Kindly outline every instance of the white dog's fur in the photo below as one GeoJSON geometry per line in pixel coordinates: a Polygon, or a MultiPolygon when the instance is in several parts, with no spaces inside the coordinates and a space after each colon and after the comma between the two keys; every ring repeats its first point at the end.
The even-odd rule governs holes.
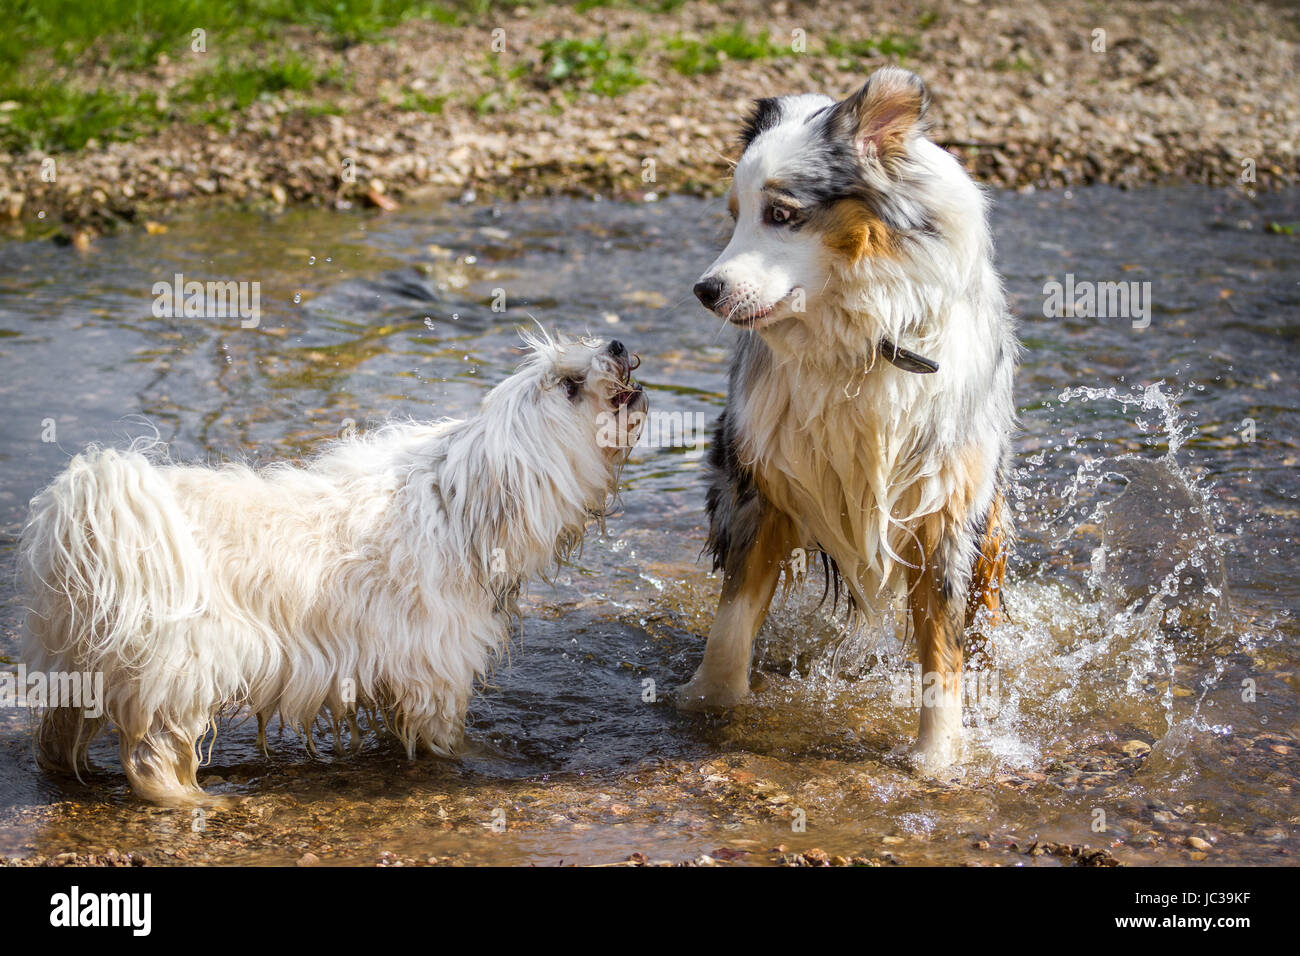
{"type": "MultiPolygon", "coordinates": [[[[107,718],[118,729],[122,765],[134,790],[145,799],[174,804],[206,802],[196,780],[196,741],[220,714],[246,709],[264,722],[275,714],[308,738],[319,714],[348,722],[357,744],[356,705],[378,712],[412,757],[420,745],[445,756],[456,746],[476,679],[483,676],[506,639],[518,588],[579,544],[589,519],[603,514],[636,429],[645,400],[630,378],[632,361],[620,344],[529,337],[532,352],[520,370],[487,394],[478,413],[465,421],[389,424],[363,436],[338,441],[304,465],[200,467],[169,464],[139,448],[121,452],[91,447],[34,499],[20,549],[29,609],[25,655],[31,668],[49,672],[103,672],[107,718]]],[[[87,766],[87,747],[104,723],[68,706],[47,710],[38,734],[40,760],[48,768],[75,772],[87,766]]]]}

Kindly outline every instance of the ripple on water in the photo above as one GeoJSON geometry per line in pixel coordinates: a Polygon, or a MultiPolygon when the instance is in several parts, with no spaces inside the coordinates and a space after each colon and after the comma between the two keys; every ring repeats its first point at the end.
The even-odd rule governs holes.
{"type": "MultiPolygon", "coordinates": [[[[1012,498],[1021,536],[992,670],[968,682],[968,759],[957,783],[917,778],[902,753],[916,722],[907,632],[895,620],[854,630],[823,605],[816,580],[772,611],[757,648],[760,688],[730,716],[678,715],[670,695],[696,665],[720,585],[697,558],[704,541],[699,449],[638,448],[626,470],[621,515],[551,582],[532,585],[523,632],[474,705],[463,759],[407,763],[388,741],[370,734],[359,754],[334,756],[326,728],[317,728],[318,759],[287,733],[261,756],[249,724],[224,726],[207,770],[213,789],[253,797],[245,807],[213,813],[199,831],[185,814],[141,808],[126,793],[110,739],[93,750],[106,773],[83,788],[35,772],[26,714],[0,708],[0,854],[143,852],[158,861],[291,861],[309,850],[326,861],[611,862],[639,850],[652,859],[681,859],[727,847],[727,861],[768,862],[815,847],[876,862],[1069,862],[1076,856],[1025,853],[1034,840],[1108,848],[1127,862],[1196,861],[1203,837],[1210,862],[1280,862],[1294,852],[1297,710],[1296,461],[1296,244],[1285,236],[1217,229],[1224,222],[1296,219],[1297,195],[1246,199],[1201,189],[998,197],[999,260],[1028,345],[1017,392],[1022,416],[1012,498]],[[1153,281],[1152,325],[1042,317],[1043,284],[1068,272],[1100,281],[1129,278],[1153,281]]],[[[711,421],[723,403],[730,336],[690,304],[690,283],[715,253],[725,215],[717,205],[673,198],[648,206],[553,201],[497,207],[432,207],[376,218],[295,210],[278,219],[209,212],[175,222],[165,241],[130,234],[104,240],[87,257],[37,244],[0,246],[0,390],[9,413],[0,418],[0,570],[12,581],[13,540],[27,497],[85,442],[122,440],[149,421],[181,456],[299,456],[340,431],[390,416],[463,414],[516,362],[516,327],[536,319],[574,332],[615,333],[640,353],[655,407],[711,421]],[[152,282],[205,272],[263,283],[260,327],[151,316],[152,282]],[[57,423],[57,442],[38,440],[46,418],[57,423]]],[[[0,604],[0,653],[14,660],[20,607],[11,589],[0,604]]]]}

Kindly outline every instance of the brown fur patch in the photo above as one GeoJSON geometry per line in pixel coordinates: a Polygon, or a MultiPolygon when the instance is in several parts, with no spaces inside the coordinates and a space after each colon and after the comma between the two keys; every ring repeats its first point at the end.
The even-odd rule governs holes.
{"type": "Polygon", "coordinates": [[[775,579],[769,583],[769,578],[779,579],[782,568],[791,555],[795,540],[793,524],[786,515],[769,505],[764,511],[755,540],[738,573],[724,575],[724,596],[728,593],[744,594],[764,605],[763,616],[775,590],[775,579]]]}
{"type": "Polygon", "coordinates": [[[869,154],[873,151],[887,167],[904,152],[906,140],[913,129],[922,124],[928,99],[924,86],[917,77],[899,69],[885,69],[874,74],[861,89],[848,100],[846,105],[851,109],[857,125],[856,135],[860,148],[869,154]]]}
{"type": "Polygon", "coordinates": [[[854,263],[865,256],[878,257],[893,256],[895,249],[895,237],[888,227],[858,200],[846,199],[835,203],[820,216],[814,224],[823,237],[823,242],[830,251],[854,263]]]}
{"type": "Polygon", "coordinates": [[[904,87],[886,90],[872,101],[870,110],[861,118],[860,137],[874,144],[882,158],[895,156],[902,151],[907,134],[921,117],[921,96],[913,89],[904,87]]]}
{"type": "MultiPolygon", "coordinates": [[[[999,493],[991,505],[981,539],[981,544],[972,571],[966,611],[966,628],[972,628],[981,609],[988,611],[983,624],[989,628],[997,626],[1002,620],[1002,602],[1001,597],[1009,551],[1009,543],[1003,520],[1004,500],[999,493]]],[[[969,636],[969,651],[973,668],[982,669],[991,662],[991,649],[988,634],[975,629],[969,636]]]]}
{"type": "Polygon", "coordinates": [[[945,693],[959,693],[963,658],[961,621],[955,602],[944,595],[945,570],[937,559],[943,524],[939,516],[931,516],[918,528],[919,547],[914,546],[908,562],[918,566],[908,569],[908,601],[922,675],[938,675],[939,685],[945,693]]]}

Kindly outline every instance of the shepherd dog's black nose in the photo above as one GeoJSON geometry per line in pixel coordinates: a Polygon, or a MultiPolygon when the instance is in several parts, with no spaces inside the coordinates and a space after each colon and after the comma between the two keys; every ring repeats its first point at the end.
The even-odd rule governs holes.
{"type": "Polygon", "coordinates": [[[708,277],[701,280],[694,285],[693,290],[694,294],[704,307],[710,311],[715,310],[722,298],[724,286],[723,281],[716,277],[708,277]]]}
{"type": "Polygon", "coordinates": [[[615,358],[620,358],[626,355],[627,351],[623,343],[618,340],[612,340],[608,345],[607,350],[609,355],[615,358]]]}

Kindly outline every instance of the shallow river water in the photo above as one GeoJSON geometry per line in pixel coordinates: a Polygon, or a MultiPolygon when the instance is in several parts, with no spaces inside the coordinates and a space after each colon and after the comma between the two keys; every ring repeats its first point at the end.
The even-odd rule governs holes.
{"type": "Polygon", "coordinates": [[[88,441],[123,442],[156,429],[182,459],[300,457],[343,430],[397,416],[462,415],[517,362],[517,329],[535,319],[560,330],[618,336],[643,357],[640,374],[656,411],[681,414],[685,446],[637,448],[625,470],[621,510],[551,582],[533,581],[509,655],[477,698],[460,759],[407,761],[389,739],[369,734],[360,753],[336,756],[322,726],[313,757],[294,734],[271,731],[271,756],[258,752],[252,722],[223,724],[200,778],[210,789],[251,799],[203,817],[141,805],[127,791],[110,737],[92,750],[103,772],[81,784],[37,772],[27,709],[0,706],[0,856],[32,861],[74,852],[80,860],[130,853],[150,862],[291,863],[310,851],[324,863],[616,863],[638,853],[651,861],[802,862],[827,856],[881,863],[1293,863],[1300,846],[1300,651],[1297,647],[1297,435],[1300,428],[1300,238],[1267,226],[1300,220],[1300,194],[1244,196],[1193,189],[998,195],[994,215],[999,261],[1024,341],[1014,498],[1020,537],[992,674],[974,690],[961,779],[943,784],[914,775],[899,751],[915,732],[907,650],[888,622],[851,630],[818,600],[820,581],[775,609],[759,640],[760,689],[725,717],[678,714],[670,695],[697,664],[720,583],[705,565],[701,446],[690,443],[723,405],[730,333],[698,308],[688,289],[726,237],[722,203],[675,198],[639,205],[578,201],[410,207],[384,217],[296,209],[275,217],[225,211],[191,212],[162,234],[118,234],[81,251],[40,242],[0,245],[0,667],[15,669],[21,611],[14,581],[14,547],[28,498],[88,441]],[[260,281],[261,322],[154,317],[152,286],[174,276],[260,281]],[[1076,280],[1151,283],[1149,326],[1123,318],[1044,317],[1044,283],[1076,280]]]}

